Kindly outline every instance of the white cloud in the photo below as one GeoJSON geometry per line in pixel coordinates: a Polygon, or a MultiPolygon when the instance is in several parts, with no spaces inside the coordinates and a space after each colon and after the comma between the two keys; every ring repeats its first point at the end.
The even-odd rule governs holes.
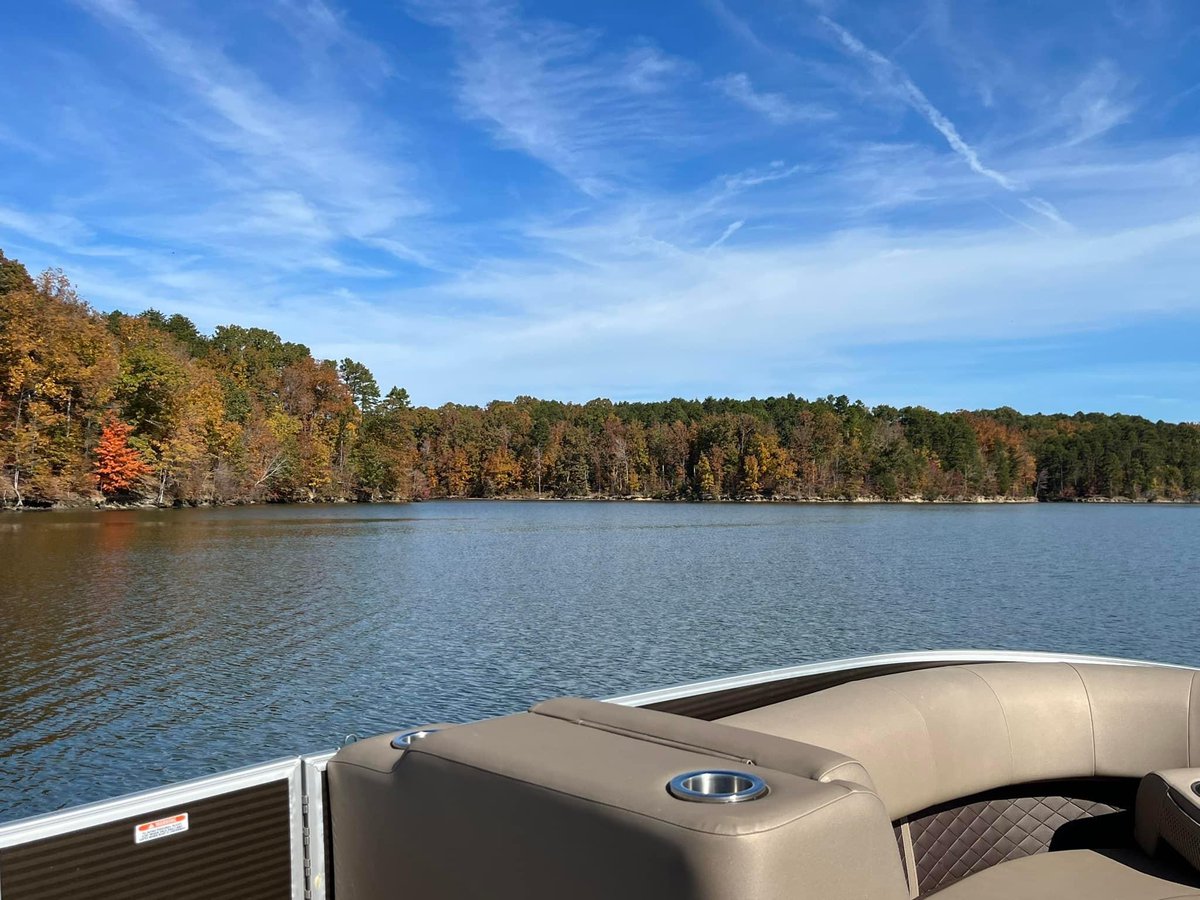
{"type": "Polygon", "coordinates": [[[1128,81],[1111,61],[1101,61],[1095,65],[1072,91],[1061,99],[1061,120],[1068,131],[1067,140],[1068,144],[1079,144],[1093,139],[1128,121],[1136,108],[1129,98],[1130,87],[1128,81]]]}
{"type": "MultiPolygon", "coordinates": [[[[190,102],[178,104],[177,122],[208,151],[210,163],[206,175],[213,192],[195,191],[190,210],[161,209],[144,217],[145,233],[181,242],[216,239],[226,248],[249,235],[272,239],[288,236],[297,241],[326,245],[339,238],[355,240],[392,236],[408,228],[408,221],[428,211],[429,203],[408,186],[414,179],[380,138],[377,130],[369,131],[352,105],[331,103],[328,93],[309,102],[300,94],[291,99],[272,89],[249,70],[233,62],[220,48],[169,24],[133,0],[77,0],[96,17],[134,36],[187,93],[190,102]]],[[[338,32],[327,39],[347,40],[344,25],[319,0],[309,0],[306,10],[327,13],[311,27],[338,32]]],[[[125,226],[137,229],[137,222],[126,220],[125,226]]]]}
{"type": "MultiPolygon", "coordinates": [[[[709,256],[705,248],[646,243],[632,256],[623,245],[626,223],[562,235],[562,240],[589,245],[575,264],[495,259],[409,299],[397,298],[406,312],[379,312],[372,330],[376,340],[405,339],[404,378],[418,400],[482,400],[532,391],[578,399],[612,391],[619,372],[633,372],[649,390],[625,396],[669,395],[720,373],[723,391],[812,391],[812,384],[850,375],[835,360],[858,360],[873,347],[916,341],[947,342],[956,346],[1068,334],[1166,315],[1200,314],[1200,300],[1188,287],[1195,279],[1194,244],[1200,237],[1200,218],[1192,216],[1147,226],[1035,235],[1020,231],[894,233],[862,230],[807,241],[787,240],[739,245],[709,256]],[[444,318],[431,309],[475,309],[473,315],[444,318]],[[730,340],[732,322],[744,340],[730,340]]],[[[356,354],[390,377],[396,371],[381,346],[363,345],[356,354]]]]}
{"type": "Polygon", "coordinates": [[[794,103],[781,93],[756,91],[750,78],[744,73],[735,73],[717,79],[712,83],[729,97],[749,109],[764,116],[772,122],[780,125],[812,120],[832,118],[832,113],[818,107],[794,103]]]}
{"type": "Polygon", "coordinates": [[[704,4],[716,19],[720,22],[743,43],[755,52],[769,56],[779,55],[780,51],[764,42],[744,19],[737,15],[721,0],[703,0],[704,4]]]}
{"type": "Polygon", "coordinates": [[[351,69],[366,83],[373,86],[396,73],[393,65],[381,48],[360,36],[347,22],[346,14],[322,0],[269,0],[266,11],[275,15],[307,50],[310,64],[323,75],[327,74],[325,65],[319,65],[329,60],[341,70],[351,69]]]}
{"type": "Polygon", "coordinates": [[[598,33],[557,22],[522,19],[513,6],[477,0],[468,3],[436,2],[416,6],[416,13],[431,23],[449,28],[456,38],[459,100],[468,116],[489,124],[496,140],[504,147],[523,151],[569,179],[586,195],[599,196],[610,191],[636,167],[639,155],[686,140],[687,123],[680,117],[669,87],[686,66],[643,41],[621,52],[603,48],[598,33]]]}
{"type": "MultiPolygon", "coordinates": [[[[835,35],[846,50],[869,64],[875,71],[881,83],[895,91],[939,132],[953,151],[960,156],[973,172],[990,180],[1010,193],[1021,194],[1026,190],[1006,174],[984,164],[976,150],[960,134],[953,122],[934,106],[920,89],[899,66],[865,45],[849,31],[828,17],[822,15],[821,20],[835,35]]],[[[1026,206],[1058,225],[1066,225],[1065,221],[1053,205],[1038,196],[1021,199],[1026,206]]]]}
{"type": "Polygon", "coordinates": [[[55,246],[70,247],[86,242],[92,237],[91,229],[74,217],[56,214],[37,214],[0,206],[0,228],[23,234],[39,242],[55,246]]]}

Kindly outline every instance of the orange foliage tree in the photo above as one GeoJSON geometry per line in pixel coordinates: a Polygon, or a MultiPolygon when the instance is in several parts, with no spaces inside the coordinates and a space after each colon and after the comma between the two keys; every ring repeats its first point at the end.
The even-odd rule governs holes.
{"type": "Polygon", "coordinates": [[[149,473],[150,469],[143,457],[128,441],[132,430],[130,426],[114,418],[110,418],[103,427],[98,444],[94,450],[95,464],[93,469],[99,489],[108,496],[128,491],[136,485],[149,473]]]}

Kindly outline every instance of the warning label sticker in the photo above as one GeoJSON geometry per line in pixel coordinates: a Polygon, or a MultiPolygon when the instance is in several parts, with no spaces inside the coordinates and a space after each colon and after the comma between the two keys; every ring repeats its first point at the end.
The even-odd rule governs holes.
{"type": "Polygon", "coordinates": [[[138,844],[187,831],[189,826],[187,812],[163,818],[155,821],[135,825],[134,832],[135,843],[138,844]]]}

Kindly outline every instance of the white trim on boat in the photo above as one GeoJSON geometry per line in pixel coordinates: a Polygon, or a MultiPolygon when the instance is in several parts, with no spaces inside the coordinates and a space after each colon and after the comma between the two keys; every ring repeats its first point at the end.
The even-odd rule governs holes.
{"type": "Polygon", "coordinates": [[[879,666],[930,663],[1041,662],[1048,663],[1099,664],[1189,669],[1193,667],[1128,659],[1048,652],[969,650],[940,650],[891,653],[820,662],[710,679],[609,698],[607,702],[629,706],[641,706],[781,680],[879,666]]]}

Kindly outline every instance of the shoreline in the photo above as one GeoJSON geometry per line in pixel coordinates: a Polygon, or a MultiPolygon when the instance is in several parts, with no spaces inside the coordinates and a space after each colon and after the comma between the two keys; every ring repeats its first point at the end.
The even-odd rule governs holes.
{"type": "Polygon", "coordinates": [[[690,504],[734,505],[755,504],[782,505],[876,505],[880,506],[935,505],[967,506],[971,505],[1086,504],[1111,505],[1185,505],[1200,506],[1200,499],[1139,499],[1120,497],[1061,498],[1041,500],[1035,497],[1007,497],[983,496],[963,498],[937,498],[909,497],[890,499],[869,496],[850,498],[794,497],[719,498],[703,500],[675,499],[631,496],[625,497],[590,496],[562,497],[527,495],[492,497],[445,497],[414,499],[387,499],[365,500],[338,498],[307,500],[251,500],[186,502],[161,504],[151,501],[113,502],[88,500],[44,505],[0,506],[0,512],[36,512],[177,510],[272,506],[404,505],[415,503],[470,502],[516,502],[529,503],[552,502],[690,504]]]}

